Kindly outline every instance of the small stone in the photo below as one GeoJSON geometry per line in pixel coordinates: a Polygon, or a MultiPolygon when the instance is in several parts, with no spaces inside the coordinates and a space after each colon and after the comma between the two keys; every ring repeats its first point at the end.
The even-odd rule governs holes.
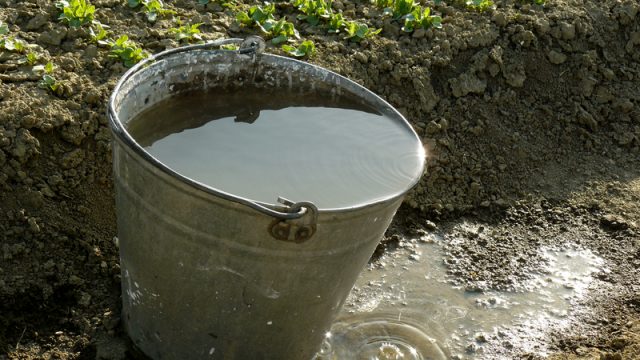
{"type": "Polygon", "coordinates": [[[474,337],[475,337],[475,340],[482,343],[487,342],[487,339],[485,334],[480,332],[481,333],[476,333],[474,337]]]}
{"type": "Polygon", "coordinates": [[[90,59],[95,58],[98,54],[98,50],[97,46],[93,44],[89,44],[84,51],[84,56],[90,59]]]}
{"type": "Polygon", "coordinates": [[[553,64],[560,64],[564,63],[567,59],[567,56],[560,52],[553,50],[552,50],[547,54],[549,61],[553,64]]]}
{"type": "Polygon", "coordinates": [[[29,21],[26,26],[26,30],[36,30],[40,28],[49,22],[50,22],[49,15],[46,13],[39,13],[29,20],[29,21]]]}
{"type": "Polygon", "coordinates": [[[67,169],[74,168],[78,166],[84,159],[85,155],[83,149],[75,149],[70,152],[62,156],[61,163],[62,168],[67,169]]]}
{"type": "Polygon", "coordinates": [[[360,62],[364,64],[368,63],[368,59],[367,55],[362,52],[357,52],[354,54],[354,58],[360,62]]]}
{"type": "Polygon", "coordinates": [[[601,226],[605,228],[612,230],[624,230],[630,227],[628,223],[623,217],[613,214],[608,214],[601,217],[601,226]]]}
{"type": "Polygon", "coordinates": [[[483,94],[487,86],[487,81],[479,78],[478,76],[473,73],[466,72],[462,74],[456,78],[449,80],[452,92],[455,97],[461,97],[466,95],[470,93],[483,94]]]}
{"type": "Polygon", "coordinates": [[[509,23],[505,14],[500,12],[493,15],[492,20],[497,25],[500,27],[504,27],[509,23]]]}
{"type": "Polygon", "coordinates": [[[441,125],[432,120],[426,125],[425,132],[430,135],[435,134],[441,131],[441,125]]]}
{"type": "Polygon", "coordinates": [[[541,34],[545,34],[549,32],[551,29],[549,22],[545,19],[543,18],[539,18],[536,22],[536,27],[537,31],[541,34]]]}
{"type": "Polygon", "coordinates": [[[63,27],[59,27],[53,29],[53,30],[41,33],[38,39],[38,42],[48,45],[59,46],[64,38],[67,36],[67,30],[63,27]]]}
{"type": "Polygon", "coordinates": [[[624,113],[628,113],[634,110],[634,104],[630,99],[624,98],[620,98],[622,99],[615,99],[613,103],[613,107],[617,110],[624,113]]]}
{"type": "Polygon", "coordinates": [[[562,22],[564,23],[560,23],[560,29],[562,37],[562,39],[567,40],[571,40],[575,38],[576,34],[575,26],[572,24],[568,24],[570,23],[562,22]]]}
{"type": "Polygon", "coordinates": [[[71,275],[69,278],[69,282],[71,285],[75,285],[78,286],[83,284],[84,282],[84,280],[79,277],[75,275],[71,275]]]}
{"type": "Polygon", "coordinates": [[[426,35],[426,30],[423,28],[419,28],[413,32],[412,37],[418,39],[424,38],[426,35]]]}
{"type": "Polygon", "coordinates": [[[85,102],[92,105],[97,105],[101,103],[102,102],[101,95],[99,91],[95,89],[91,89],[93,90],[89,90],[85,96],[85,102]]]}
{"type": "Polygon", "coordinates": [[[427,230],[432,231],[436,230],[437,229],[437,225],[433,222],[427,219],[424,225],[427,230]]]}
{"type": "Polygon", "coordinates": [[[91,301],[91,295],[85,292],[81,292],[81,296],[78,302],[80,305],[86,307],[90,305],[91,301]]]}
{"type": "Polygon", "coordinates": [[[40,232],[40,228],[36,221],[36,219],[32,217],[30,217],[27,221],[29,226],[29,230],[30,232],[35,234],[40,232]]]}

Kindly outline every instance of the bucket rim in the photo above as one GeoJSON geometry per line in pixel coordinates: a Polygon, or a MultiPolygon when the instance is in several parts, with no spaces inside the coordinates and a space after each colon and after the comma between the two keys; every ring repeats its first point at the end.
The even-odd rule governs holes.
{"type": "MultiPolygon", "coordinates": [[[[218,49],[222,45],[240,43],[245,39],[232,38],[213,41],[204,44],[188,45],[166,50],[150,56],[137,63],[123,74],[112,91],[107,106],[107,115],[113,134],[131,150],[148,162],[155,168],[187,185],[209,194],[226,200],[244,205],[271,216],[282,219],[294,219],[303,217],[308,208],[295,205],[308,202],[301,199],[293,205],[295,212],[286,211],[292,207],[254,200],[227,192],[210,185],[205,184],[177,172],[149,153],[130,135],[121,121],[115,108],[116,96],[129,79],[135,74],[154,62],[175,54],[198,50],[218,51],[223,52],[247,53],[247,49],[233,50],[218,49]]],[[[419,137],[407,119],[394,107],[384,99],[365,87],[348,78],[326,68],[300,60],[274,54],[261,53],[260,56],[273,58],[296,64],[305,68],[324,72],[338,79],[351,90],[356,90],[367,95],[367,103],[377,102],[374,107],[382,106],[386,107],[388,112],[393,116],[409,131],[420,146],[422,153],[422,160],[418,166],[419,170],[418,175],[404,188],[394,193],[371,200],[348,206],[329,208],[315,208],[320,213],[335,213],[348,212],[375,206],[384,203],[389,203],[404,196],[419,183],[426,165],[426,151],[419,137]]],[[[284,199],[283,204],[292,202],[284,199]]]]}

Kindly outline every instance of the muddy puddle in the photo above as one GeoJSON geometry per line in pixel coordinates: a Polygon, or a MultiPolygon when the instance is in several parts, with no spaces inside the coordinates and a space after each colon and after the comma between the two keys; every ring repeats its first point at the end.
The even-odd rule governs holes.
{"type": "Polygon", "coordinates": [[[378,262],[369,266],[361,275],[327,338],[319,359],[448,359],[483,359],[510,358],[515,350],[545,356],[550,352],[547,330],[568,327],[570,318],[578,311],[573,305],[585,296],[593,279],[592,274],[597,271],[606,271],[603,260],[589,251],[570,245],[561,248],[543,247],[539,249],[544,265],[531,275],[529,281],[519,283],[516,291],[506,292],[493,291],[471,292],[452,284],[452,276],[448,274],[444,259],[445,236],[433,233],[417,238],[406,238],[401,241],[404,246],[381,257],[378,262]]]}

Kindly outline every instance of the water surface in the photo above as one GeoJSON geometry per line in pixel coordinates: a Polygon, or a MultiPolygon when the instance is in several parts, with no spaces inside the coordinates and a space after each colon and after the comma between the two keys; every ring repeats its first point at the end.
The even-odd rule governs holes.
{"type": "Polygon", "coordinates": [[[307,96],[277,93],[270,93],[264,90],[228,93],[195,92],[181,95],[160,103],[133,119],[127,127],[132,136],[154,157],[175,171],[198,182],[234,195],[265,203],[275,203],[279,196],[295,201],[310,201],[320,208],[339,208],[353,206],[389,197],[404,192],[420,175],[424,154],[422,146],[413,132],[399,120],[385,116],[369,107],[347,99],[311,99],[307,96]]]}

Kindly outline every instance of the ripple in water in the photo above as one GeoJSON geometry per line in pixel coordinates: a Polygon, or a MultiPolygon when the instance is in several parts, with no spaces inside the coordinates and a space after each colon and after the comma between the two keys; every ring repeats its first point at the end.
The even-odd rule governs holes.
{"type": "Polygon", "coordinates": [[[416,242],[412,250],[400,249],[381,258],[378,265],[370,267],[361,274],[329,336],[318,360],[357,359],[419,359],[511,359],[516,351],[530,352],[543,356],[549,354],[547,332],[551,328],[558,330],[569,327],[574,310],[572,305],[586,294],[596,271],[606,271],[603,260],[587,250],[569,246],[561,249],[540,248],[540,255],[546,259],[546,264],[516,291],[510,292],[487,291],[482,293],[465,291],[449,282],[450,278],[443,263],[442,241],[433,234],[425,243],[416,242]]]}
{"type": "Polygon", "coordinates": [[[274,203],[279,196],[296,201],[311,201],[322,209],[350,207],[398,195],[405,191],[419,178],[424,160],[424,151],[416,134],[401,121],[383,115],[369,107],[347,99],[312,99],[290,94],[272,94],[255,89],[229,93],[196,92],[179,95],[159,103],[134,118],[127,126],[129,132],[151,155],[175,171],[198,182],[228,193],[264,203],[274,203]]]}

